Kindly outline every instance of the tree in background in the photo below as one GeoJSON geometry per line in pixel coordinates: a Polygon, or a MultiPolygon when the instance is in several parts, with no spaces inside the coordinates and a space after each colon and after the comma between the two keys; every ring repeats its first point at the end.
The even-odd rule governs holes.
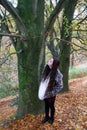
{"type": "Polygon", "coordinates": [[[71,60],[74,66],[75,65],[81,63],[81,61],[83,62],[87,60],[87,52],[86,54],[87,50],[87,37],[86,39],[87,32],[87,19],[86,21],[87,17],[87,5],[85,0],[79,0],[77,4],[75,12],[75,16],[74,16],[72,25],[73,29],[72,41],[73,43],[72,42],[71,54],[72,52],[71,56],[72,58],[71,60]]]}
{"type": "Polygon", "coordinates": [[[63,74],[63,80],[64,86],[63,91],[67,91],[69,89],[68,84],[68,80],[69,76],[68,78],[69,74],[68,75],[69,71],[69,67],[70,59],[71,46],[71,42],[70,44],[72,37],[72,22],[75,9],[76,5],[78,0],[73,0],[75,1],[71,0],[67,0],[65,4],[63,16],[62,26],[61,33],[61,39],[64,39],[64,41],[60,41],[59,45],[60,47],[60,56],[61,68],[60,68],[63,74]]]}

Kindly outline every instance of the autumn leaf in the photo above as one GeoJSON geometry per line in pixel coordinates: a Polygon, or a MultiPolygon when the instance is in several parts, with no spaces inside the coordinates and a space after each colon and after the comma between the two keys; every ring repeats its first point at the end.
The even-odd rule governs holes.
{"type": "Polygon", "coordinates": [[[12,101],[13,97],[5,98],[7,99],[2,99],[0,102],[0,130],[87,130],[87,77],[83,77],[85,78],[81,78],[72,80],[69,81],[70,91],[66,93],[60,94],[57,95],[55,105],[56,110],[55,115],[55,120],[53,124],[54,125],[52,125],[47,122],[44,125],[42,124],[41,123],[42,118],[43,120],[44,114],[39,115],[37,116],[31,115],[29,114],[24,116],[22,119],[18,120],[14,118],[11,119],[14,119],[12,122],[10,117],[14,115],[17,109],[17,106],[11,107],[9,105],[10,102],[12,101]]]}

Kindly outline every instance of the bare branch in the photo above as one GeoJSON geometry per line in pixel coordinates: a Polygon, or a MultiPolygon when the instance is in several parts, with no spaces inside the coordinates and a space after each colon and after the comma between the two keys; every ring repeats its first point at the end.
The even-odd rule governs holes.
{"type": "Polygon", "coordinates": [[[48,45],[49,43],[50,42],[54,40],[54,39],[58,39],[58,40],[66,42],[65,44],[68,43],[68,44],[72,44],[76,46],[81,48],[82,49],[87,51],[87,49],[84,47],[78,45],[73,42],[70,42],[64,39],[61,39],[57,37],[54,38],[49,41],[46,41],[45,44],[48,45]]]}
{"type": "Polygon", "coordinates": [[[52,12],[50,16],[47,21],[44,31],[44,34],[46,34],[45,36],[46,38],[49,33],[54,24],[55,21],[58,15],[62,9],[64,4],[66,0],[60,0],[57,4],[55,8],[52,12]]]}
{"type": "Polygon", "coordinates": [[[5,36],[14,37],[21,38],[25,38],[24,35],[18,35],[12,34],[0,33],[0,36],[5,36]]]}
{"type": "Polygon", "coordinates": [[[87,16],[85,16],[85,18],[81,20],[81,21],[77,23],[77,25],[80,24],[87,19],[87,16]]]}
{"type": "Polygon", "coordinates": [[[28,34],[26,29],[21,19],[16,10],[9,1],[5,0],[0,0],[0,4],[7,10],[9,11],[7,12],[10,12],[12,16],[13,16],[15,21],[16,21],[19,26],[22,33],[25,37],[26,39],[28,36],[28,34]]]}
{"type": "Polygon", "coordinates": [[[87,49],[86,48],[81,46],[74,43],[72,44],[74,45],[86,51],[87,51],[87,49]]]}
{"type": "Polygon", "coordinates": [[[86,46],[87,44],[87,42],[86,44],[82,38],[77,39],[79,38],[75,38],[79,41],[80,41],[81,44],[86,46]]]}
{"type": "Polygon", "coordinates": [[[73,20],[74,20],[80,16],[86,9],[87,7],[86,7],[82,10],[83,11],[79,13],[73,20]]]}
{"type": "Polygon", "coordinates": [[[17,52],[13,52],[9,54],[1,61],[0,60],[0,65],[4,64],[8,59],[11,55],[16,54],[18,54],[22,52],[22,50],[21,50],[17,52]]]}

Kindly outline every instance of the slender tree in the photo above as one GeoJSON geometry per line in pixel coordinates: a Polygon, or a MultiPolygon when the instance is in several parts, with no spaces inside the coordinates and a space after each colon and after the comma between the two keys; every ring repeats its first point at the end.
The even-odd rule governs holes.
{"type": "Polygon", "coordinates": [[[71,46],[71,42],[70,44],[72,37],[71,38],[72,34],[72,22],[75,9],[75,7],[77,3],[78,0],[73,0],[75,1],[71,0],[66,0],[64,8],[63,17],[62,25],[61,34],[61,39],[64,39],[59,43],[60,49],[60,58],[61,66],[60,68],[63,74],[63,80],[64,86],[63,91],[67,91],[69,88],[68,84],[69,68],[70,58],[71,46]]]}

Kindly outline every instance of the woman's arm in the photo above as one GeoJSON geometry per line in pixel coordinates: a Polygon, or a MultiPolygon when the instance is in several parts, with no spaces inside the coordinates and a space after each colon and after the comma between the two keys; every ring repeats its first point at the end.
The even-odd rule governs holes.
{"type": "Polygon", "coordinates": [[[53,87],[52,91],[48,91],[46,92],[45,97],[48,98],[55,96],[56,94],[62,90],[63,86],[63,81],[62,80],[63,76],[59,70],[56,75],[55,82],[56,82],[54,86],[53,87]]]}

